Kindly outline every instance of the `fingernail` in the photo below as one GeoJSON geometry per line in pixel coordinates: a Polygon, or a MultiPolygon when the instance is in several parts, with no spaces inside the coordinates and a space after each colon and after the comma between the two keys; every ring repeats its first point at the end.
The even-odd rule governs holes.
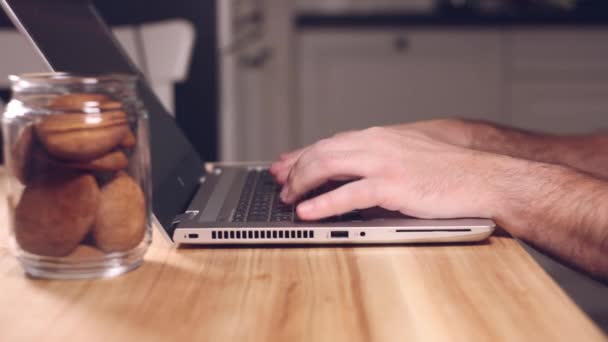
{"type": "Polygon", "coordinates": [[[280,197],[283,202],[286,202],[288,193],[288,188],[285,186],[284,186],[280,194],[280,197]]]}

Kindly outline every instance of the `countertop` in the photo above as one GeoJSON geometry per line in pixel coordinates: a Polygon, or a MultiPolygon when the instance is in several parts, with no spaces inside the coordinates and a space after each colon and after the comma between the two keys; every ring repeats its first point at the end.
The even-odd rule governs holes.
{"type": "Polygon", "coordinates": [[[154,241],[141,268],[118,278],[83,281],[60,281],[38,280],[25,277],[18,263],[9,253],[7,237],[7,214],[5,200],[0,207],[0,223],[4,230],[0,236],[0,329],[3,341],[218,341],[233,340],[268,341],[514,341],[526,340],[571,341],[604,341],[606,337],[522,247],[516,240],[500,232],[484,242],[472,244],[310,248],[231,248],[173,247],[155,232],[154,241]]]}

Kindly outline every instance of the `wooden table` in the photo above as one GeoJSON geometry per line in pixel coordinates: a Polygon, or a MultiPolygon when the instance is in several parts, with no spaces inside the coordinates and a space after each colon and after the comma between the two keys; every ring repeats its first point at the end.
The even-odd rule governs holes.
{"type": "Polygon", "coordinates": [[[247,341],[522,341],[603,341],[607,339],[522,248],[514,239],[497,235],[480,244],[458,245],[339,248],[247,248],[239,249],[173,248],[157,234],[143,266],[138,270],[116,278],[90,281],[48,281],[28,279],[8,250],[6,232],[6,205],[0,207],[0,221],[4,230],[0,239],[0,341],[224,341],[228,340],[247,341]]]}

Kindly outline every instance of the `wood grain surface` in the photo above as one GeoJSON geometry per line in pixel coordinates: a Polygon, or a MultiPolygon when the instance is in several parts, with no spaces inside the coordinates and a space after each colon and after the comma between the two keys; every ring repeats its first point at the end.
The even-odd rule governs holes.
{"type": "Polygon", "coordinates": [[[19,265],[8,251],[6,207],[3,200],[0,215],[2,227],[0,243],[0,341],[9,341],[284,341],[603,341],[607,339],[522,248],[514,239],[504,236],[495,236],[480,244],[339,248],[173,248],[157,233],[142,268],[117,278],[86,281],[58,281],[36,280],[25,277],[19,265]]]}

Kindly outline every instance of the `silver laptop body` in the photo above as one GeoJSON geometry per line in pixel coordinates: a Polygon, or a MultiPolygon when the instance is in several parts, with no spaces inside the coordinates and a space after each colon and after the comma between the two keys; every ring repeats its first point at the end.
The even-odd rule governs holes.
{"type": "Polygon", "coordinates": [[[236,166],[218,164],[206,168],[195,150],[156,97],[140,72],[129,59],[88,0],[1,0],[1,4],[14,23],[34,46],[51,70],[81,73],[121,72],[140,75],[139,94],[150,114],[154,219],[163,235],[175,243],[215,245],[220,244],[238,245],[265,244],[377,244],[467,242],[484,240],[494,231],[495,223],[485,219],[425,220],[410,218],[377,208],[349,213],[317,222],[302,222],[295,217],[293,207],[285,205],[278,200],[278,187],[268,173],[266,165],[242,164],[236,166]]]}

